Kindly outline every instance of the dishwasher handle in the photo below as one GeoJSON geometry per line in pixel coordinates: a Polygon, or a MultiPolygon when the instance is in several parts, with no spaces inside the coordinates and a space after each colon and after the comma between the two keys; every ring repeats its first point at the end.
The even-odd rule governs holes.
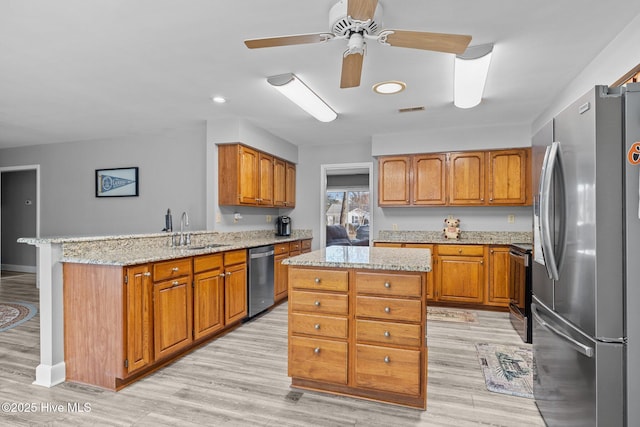
{"type": "Polygon", "coordinates": [[[266,257],[273,256],[275,252],[274,250],[270,250],[272,251],[257,253],[250,253],[250,258],[253,259],[263,258],[266,257]]]}

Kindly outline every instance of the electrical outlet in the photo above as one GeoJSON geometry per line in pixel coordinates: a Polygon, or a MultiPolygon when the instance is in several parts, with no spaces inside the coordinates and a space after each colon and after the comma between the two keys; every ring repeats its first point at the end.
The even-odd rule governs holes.
{"type": "Polygon", "coordinates": [[[515,215],[511,214],[509,214],[507,219],[508,221],[508,223],[515,223],[515,215]]]}
{"type": "Polygon", "coordinates": [[[217,214],[216,217],[216,223],[220,223],[221,221],[221,214],[217,214]]]}
{"type": "Polygon", "coordinates": [[[398,225],[396,224],[392,224],[392,229],[394,230],[398,230],[398,225]]]}
{"type": "Polygon", "coordinates": [[[271,223],[272,219],[272,216],[270,215],[266,215],[266,221],[267,223],[271,223]]]}

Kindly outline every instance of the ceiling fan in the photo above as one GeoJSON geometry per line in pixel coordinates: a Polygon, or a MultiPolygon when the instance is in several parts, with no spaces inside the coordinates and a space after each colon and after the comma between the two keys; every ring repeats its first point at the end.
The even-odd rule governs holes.
{"type": "Polygon", "coordinates": [[[435,51],[447,53],[461,54],[465,51],[471,40],[471,36],[467,35],[448,34],[401,30],[381,30],[382,7],[377,0],[339,0],[331,9],[329,13],[329,21],[331,32],[284,36],[245,40],[245,44],[249,49],[325,42],[333,40],[347,40],[347,49],[343,54],[340,88],[358,87],[360,83],[366,44],[366,39],[376,40],[383,45],[435,51]]]}

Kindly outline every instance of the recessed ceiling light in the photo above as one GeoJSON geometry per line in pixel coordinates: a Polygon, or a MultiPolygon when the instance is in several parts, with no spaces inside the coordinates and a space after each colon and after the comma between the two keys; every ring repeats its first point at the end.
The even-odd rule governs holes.
{"type": "Polygon", "coordinates": [[[225,103],[228,101],[222,96],[212,96],[212,98],[211,98],[214,103],[218,103],[220,104],[225,103]]]}
{"type": "Polygon", "coordinates": [[[404,82],[396,81],[386,81],[378,83],[373,86],[373,91],[379,94],[393,94],[398,93],[402,91],[406,88],[406,84],[404,82]]]}

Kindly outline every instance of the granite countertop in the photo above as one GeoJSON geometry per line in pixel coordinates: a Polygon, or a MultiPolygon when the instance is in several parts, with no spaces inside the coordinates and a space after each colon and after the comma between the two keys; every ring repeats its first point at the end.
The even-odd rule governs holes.
{"type": "Polygon", "coordinates": [[[191,246],[171,247],[172,234],[165,233],[88,237],[19,238],[19,243],[38,244],[62,244],[63,252],[61,262],[87,264],[123,266],[133,265],[221,252],[255,247],[312,238],[312,230],[294,230],[291,236],[284,237],[276,236],[269,229],[245,232],[221,232],[199,231],[191,232],[191,246]]]}
{"type": "Polygon", "coordinates": [[[331,246],[319,250],[285,259],[282,263],[286,265],[339,268],[348,268],[405,271],[431,272],[431,251],[427,249],[384,248],[361,246],[331,246]]]}
{"type": "Polygon", "coordinates": [[[532,240],[532,232],[506,232],[484,231],[461,231],[460,235],[460,239],[453,240],[444,238],[442,231],[411,231],[381,230],[374,242],[403,243],[422,243],[445,244],[486,244],[507,245],[515,243],[521,243],[530,244],[532,240]]]}

